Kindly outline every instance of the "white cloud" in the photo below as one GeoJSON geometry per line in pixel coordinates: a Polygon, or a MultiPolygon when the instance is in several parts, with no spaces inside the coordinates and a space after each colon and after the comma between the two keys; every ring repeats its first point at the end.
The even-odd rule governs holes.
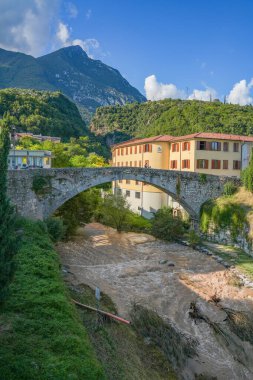
{"type": "Polygon", "coordinates": [[[91,38],[83,40],[81,39],[71,39],[71,28],[66,24],[60,21],[58,25],[56,36],[60,45],[65,47],[70,46],[74,46],[78,45],[82,47],[83,50],[87,53],[90,58],[94,58],[94,54],[95,54],[97,49],[99,49],[100,45],[97,39],[91,38]]]}
{"type": "Polygon", "coordinates": [[[178,98],[185,98],[185,92],[179,89],[173,84],[165,84],[157,82],[156,76],[155,75],[151,75],[145,79],[145,83],[144,87],[146,94],[146,98],[149,100],[161,100],[167,98],[177,99],[178,98]]]}
{"type": "Polygon", "coordinates": [[[227,98],[228,103],[230,103],[242,105],[252,104],[253,100],[252,96],[251,96],[250,92],[253,87],[253,79],[251,79],[251,81],[247,84],[246,80],[242,80],[234,85],[227,98]]]}
{"type": "Polygon", "coordinates": [[[78,14],[78,10],[76,6],[73,3],[69,2],[66,5],[66,9],[68,14],[70,18],[76,18],[78,14]]]}
{"type": "Polygon", "coordinates": [[[51,26],[58,11],[59,0],[0,0],[0,47],[8,50],[19,51],[37,56],[45,51],[52,34],[52,30],[51,26]]]}
{"type": "Polygon", "coordinates": [[[58,29],[56,33],[57,38],[63,46],[67,46],[65,45],[69,43],[68,42],[70,37],[70,30],[69,30],[67,25],[61,22],[59,22],[58,27],[58,29]]]}
{"type": "Polygon", "coordinates": [[[214,88],[208,88],[208,87],[204,90],[202,90],[194,89],[192,93],[188,98],[190,100],[198,100],[207,101],[211,101],[217,98],[218,96],[216,90],[212,89],[214,88]]]}
{"type": "Polygon", "coordinates": [[[91,8],[90,10],[89,8],[88,11],[86,13],[86,19],[89,20],[91,16],[92,12],[91,8]]]}

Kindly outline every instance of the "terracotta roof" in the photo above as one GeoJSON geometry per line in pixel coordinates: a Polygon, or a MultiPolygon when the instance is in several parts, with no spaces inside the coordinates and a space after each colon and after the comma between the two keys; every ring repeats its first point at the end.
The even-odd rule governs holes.
{"type": "Polygon", "coordinates": [[[141,143],[146,143],[159,141],[164,142],[169,142],[187,140],[200,138],[207,139],[227,140],[238,141],[253,142],[253,136],[248,136],[228,134],[221,133],[217,133],[199,132],[201,133],[196,133],[182,136],[178,136],[162,135],[145,138],[141,139],[142,138],[135,138],[118,144],[114,144],[112,148],[116,148],[133,145],[141,143]]]}
{"type": "Polygon", "coordinates": [[[158,141],[165,142],[173,140],[174,137],[169,135],[158,135],[160,136],[156,136],[145,138],[136,138],[126,141],[113,145],[112,148],[116,148],[133,145],[140,143],[145,143],[158,141]]]}
{"type": "Polygon", "coordinates": [[[253,142],[253,136],[249,136],[237,135],[220,133],[216,133],[200,132],[201,133],[196,133],[183,136],[175,137],[172,139],[175,141],[190,139],[202,138],[205,139],[214,139],[240,141],[244,141],[253,142]]]}

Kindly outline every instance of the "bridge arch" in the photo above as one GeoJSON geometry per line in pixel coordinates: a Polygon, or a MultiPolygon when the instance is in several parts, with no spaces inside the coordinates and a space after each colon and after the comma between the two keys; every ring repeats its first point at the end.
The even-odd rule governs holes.
{"type": "Polygon", "coordinates": [[[224,185],[228,180],[237,181],[233,178],[216,176],[211,175],[201,176],[197,173],[145,168],[127,167],[104,167],[102,168],[74,168],[52,169],[37,169],[29,170],[9,171],[8,176],[8,192],[13,203],[16,204],[18,210],[22,215],[36,219],[44,219],[50,216],[64,203],[78,194],[92,187],[105,183],[124,179],[135,180],[148,183],[153,186],[158,188],[170,195],[180,204],[181,204],[193,219],[198,219],[200,208],[205,201],[216,198],[222,194],[224,185]],[[43,177],[47,185],[44,192],[37,194],[33,189],[34,178],[43,177]]]}

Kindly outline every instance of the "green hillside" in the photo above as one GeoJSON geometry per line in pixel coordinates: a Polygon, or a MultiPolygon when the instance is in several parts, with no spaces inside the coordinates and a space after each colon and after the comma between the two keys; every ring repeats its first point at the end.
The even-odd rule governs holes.
{"type": "Polygon", "coordinates": [[[253,134],[253,107],[228,104],[224,104],[220,102],[206,102],[194,100],[182,100],[164,99],[166,100],[152,102],[128,104],[124,106],[111,106],[98,108],[91,122],[91,130],[98,135],[109,136],[113,134],[113,138],[114,142],[119,141],[124,137],[142,137],[162,134],[183,135],[191,133],[204,131],[213,132],[219,132],[248,135],[253,134]]]}
{"type": "Polygon", "coordinates": [[[30,90],[18,89],[5,89],[0,91],[0,118],[4,115],[5,112],[10,112],[10,115],[13,116],[13,123],[18,131],[27,132],[31,132],[35,134],[39,134],[53,136],[60,136],[64,141],[72,137],[87,135],[88,131],[80,115],[76,105],[59,92],[51,92],[30,90]]]}

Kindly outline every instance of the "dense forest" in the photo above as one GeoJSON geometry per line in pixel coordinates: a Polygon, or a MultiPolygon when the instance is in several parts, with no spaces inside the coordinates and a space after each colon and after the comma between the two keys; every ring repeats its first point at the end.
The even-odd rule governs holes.
{"type": "Polygon", "coordinates": [[[182,100],[164,99],[166,100],[141,103],[128,104],[125,106],[111,106],[98,108],[91,122],[90,129],[98,135],[108,136],[113,135],[111,139],[113,142],[132,137],[144,137],[165,134],[170,134],[175,136],[198,132],[219,132],[248,135],[253,134],[253,107],[228,104],[224,104],[218,101],[208,102],[193,100],[182,100]]]}
{"type": "Polygon", "coordinates": [[[17,89],[5,89],[0,91],[0,118],[3,117],[4,113],[9,112],[12,118],[12,122],[18,131],[27,132],[38,134],[61,137],[63,140],[67,140],[71,137],[77,137],[87,135],[89,132],[84,123],[75,104],[69,100],[59,92],[53,92],[29,90],[17,89]]]}

